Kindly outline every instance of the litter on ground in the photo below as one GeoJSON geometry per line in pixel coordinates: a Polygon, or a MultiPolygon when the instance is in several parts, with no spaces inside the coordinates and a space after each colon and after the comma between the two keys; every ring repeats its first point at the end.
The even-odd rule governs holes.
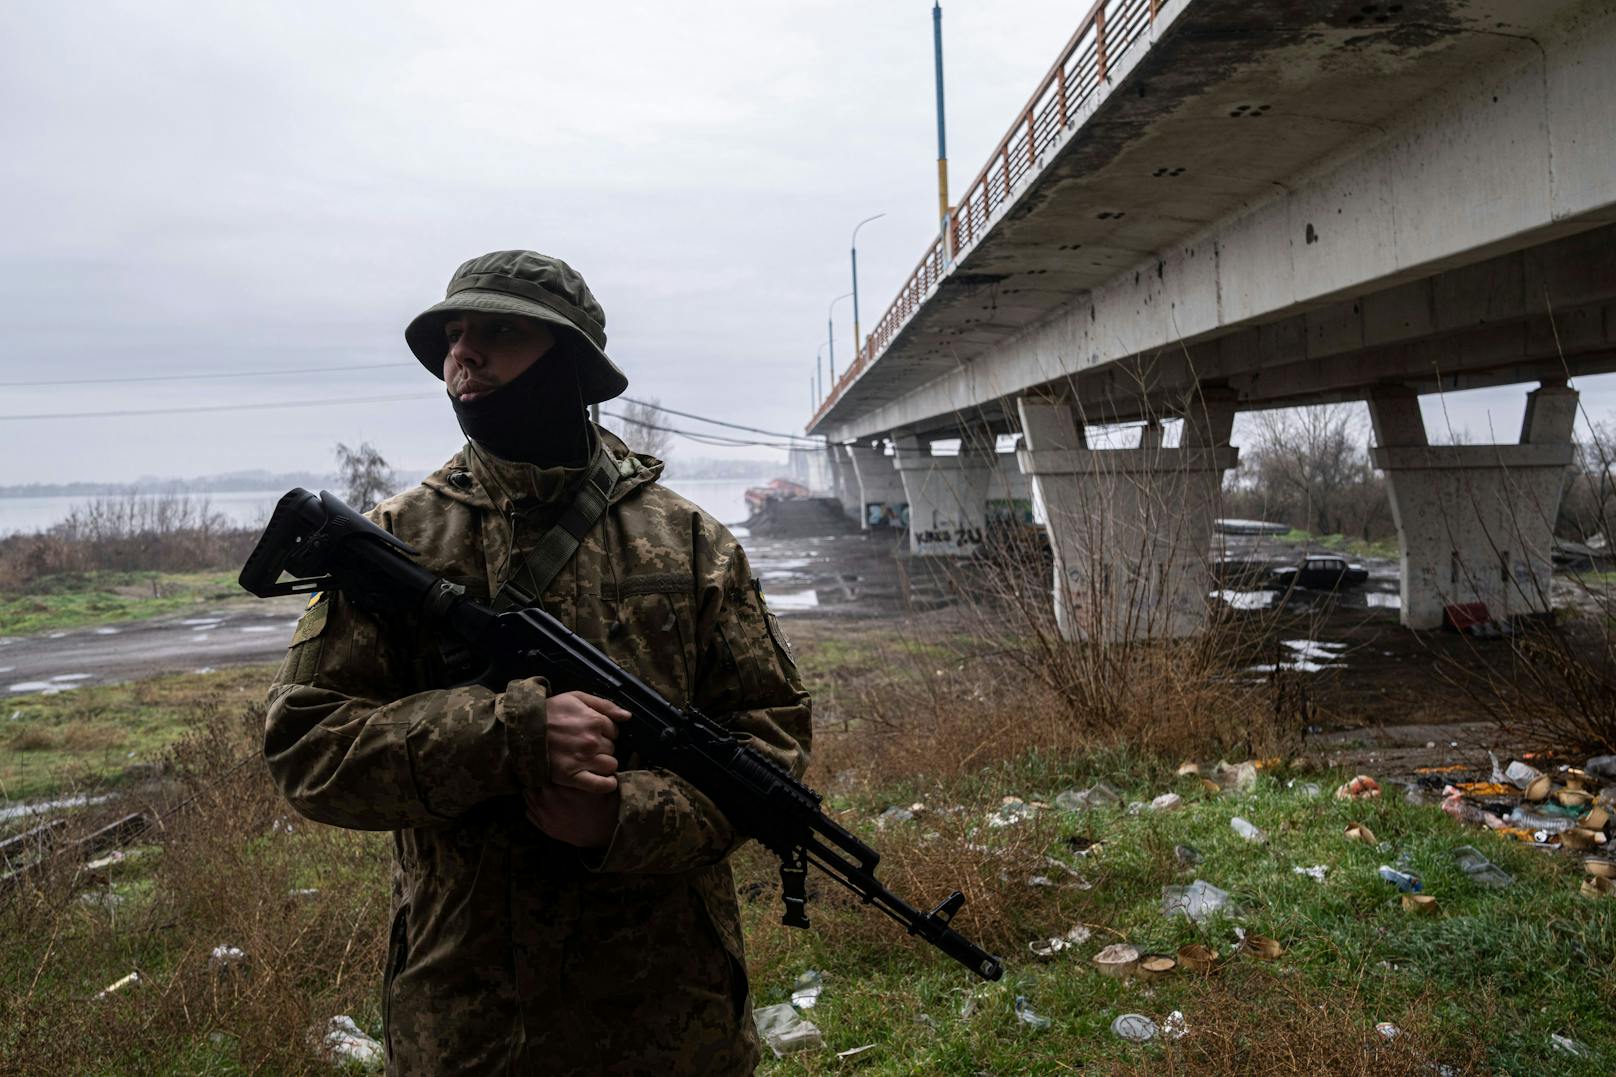
{"type": "Polygon", "coordinates": [[[1162,894],[1162,911],[1165,916],[1183,915],[1198,924],[1203,924],[1215,914],[1229,905],[1230,894],[1198,878],[1187,886],[1164,886],[1162,894]]]}
{"type": "Polygon", "coordinates": [[[822,1046],[823,1038],[819,1028],[802,1017],[791,1003],[779,1003],[753,1010],[754,1023],[760,1036],[769,1047],[776,1058],[782,1058],[789,1054],[822,1046]]]}

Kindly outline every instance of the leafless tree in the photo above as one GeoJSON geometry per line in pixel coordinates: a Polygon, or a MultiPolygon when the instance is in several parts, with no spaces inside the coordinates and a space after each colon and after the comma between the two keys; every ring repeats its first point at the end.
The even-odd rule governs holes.
{"type": "Polygon", "coordinates": [[[1264,411],[1253,417],[1254,442],[1245,454],[1246,485],[1265,502],[1268,512],[1319,534],[1350,533],[1366,536],[1391,522],[1384,484],[1374,472],[1368,453],[1368,430],[1361,407],[1347,404],[1330,404],[1310,407],[1264,411]]]}
{"type": "Polygon", "coordinates": [[[672,449],[673,435],[669,430],[668,416],[659,407],[659,399],[652,398],[646,401],[624,402],[618,413],[621,417],[609,422],[632,450],[666,461],[672,449]]]}
{"type": "Polygon", "coordinates": [[[342,443],[337,443],[335,450],[345,500],[358,511],[367,512],[392,493],[397,485],[395,473],[378,451],[367,442],[363,442],[355,450],[342,443]]]}

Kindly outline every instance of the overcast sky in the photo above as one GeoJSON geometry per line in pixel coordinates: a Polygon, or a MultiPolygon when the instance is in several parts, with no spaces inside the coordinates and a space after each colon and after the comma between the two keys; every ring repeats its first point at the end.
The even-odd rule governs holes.
{"type": "MultiPolygon", "coordinates": [[[[926,0],[648,3],[182,3],[159,0],[65,4],[11,0],[0,8],[0,200],[0,306],[9,330],[0,352],[0,415],[310,401],[302,408],[88,419],[0,420],[0,484],[198,475],[242,468],[325,470],[334,442],[368,440],[405,472],[423,472],[447,457],[461,440],[436,382],[413,362],[401,339],[406,321],[437,298],[458,262],[488,250],[526,246],[564,257],[583,273],[607,311],[608,350],[631,377],[631,395],[656,397],[671,407],[791,432],[802,429],[828,302],[848,289],[848,231],[862,216],[887,213],[860,235],[862,322],[872,326],[935,232],[935,159],[930,7],[926,0]],[[16,382],[314,369],[276,376],[22,387],[16,382]]],[[[946,6],[949,136],[956,195],[981,164],[1072,30],[1084,5],[1065,0],[951,0],[946,6]]],[[[1449,404],[1461,425],[1516,433],[1520,389],[1449,404]]],[[[837,307],[838,367],[851,351],[851,310],[837,307]]],[[[724,455],[683,441],[677,454],[724,455]]]]}

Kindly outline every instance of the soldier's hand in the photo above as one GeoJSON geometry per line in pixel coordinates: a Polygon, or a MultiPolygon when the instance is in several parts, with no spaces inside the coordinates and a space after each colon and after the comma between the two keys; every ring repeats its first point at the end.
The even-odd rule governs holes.
{"type": "Polygon", "coordinates": [[[573,691],[551,697],[546,703],[547,747],[550,781],[555,786],[567,787],[596,795],[612,793],[617,789],[616,773],[618,765],[614,754],[618,723],[630,718],[629,712],[605,699],[581,692],[573,691]]]}
{"type": "Polygon", "coordinates": [[[610,841],[618,820],[620,799],[616,790],[604,796],[571,788],[552,785],[524,793],[528,818],[537,827],[553,838],[581,848],[598,849],[606,847],[610,841]]]}

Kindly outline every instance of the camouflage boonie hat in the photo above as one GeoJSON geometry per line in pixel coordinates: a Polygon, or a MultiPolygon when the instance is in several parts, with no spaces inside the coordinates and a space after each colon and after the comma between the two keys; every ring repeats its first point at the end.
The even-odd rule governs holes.
{"type": "Polygon", "coordinates": [[[447,285],[446,298],[417,316],[405,330],[406,341],[417,359],[441,380],[447,349],[443,327],[456,311],[513,314],[537,319],[565,331],[557,337],[570,337],[574,346],[567,350],[575,360],[584,403],[593,403],[613,398],[627,389],[627,378],[605,354],[604,312],[579,274],[562,260],[532,251],[518,250],[493,252],[463,263],[447,285]]]}

